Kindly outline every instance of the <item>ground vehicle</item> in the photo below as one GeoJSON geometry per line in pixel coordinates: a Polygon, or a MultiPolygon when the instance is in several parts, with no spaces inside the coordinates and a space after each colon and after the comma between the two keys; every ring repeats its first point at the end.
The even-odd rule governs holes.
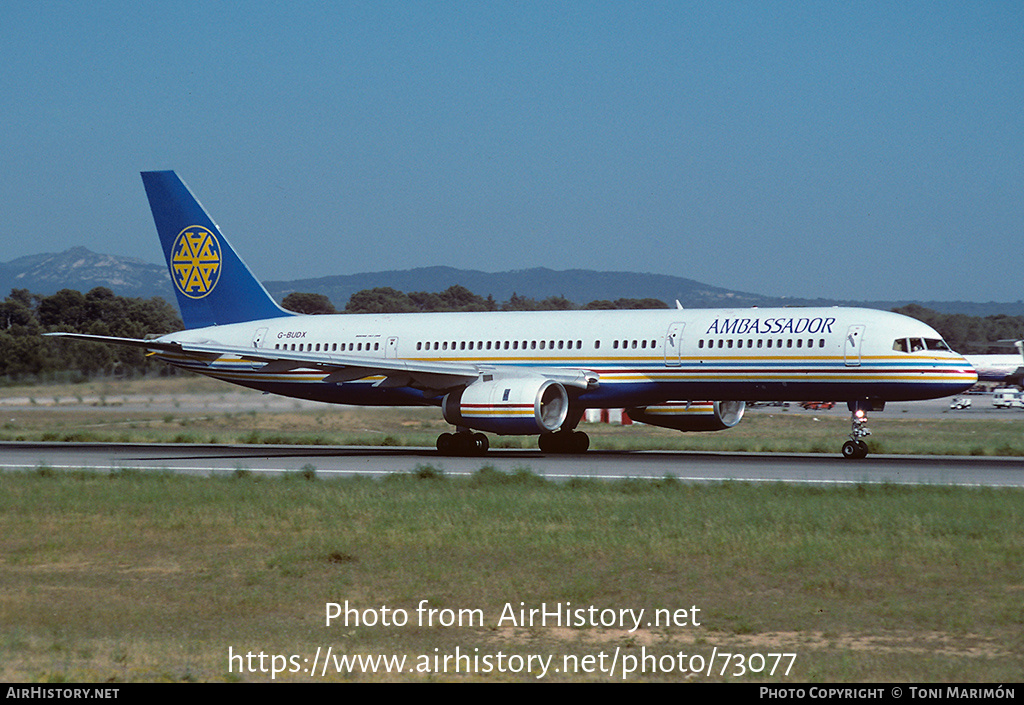
{"type": "Polygon", "coordinates": [[[998,408],[1024,408],[1024,400],[1021,395],[1021,391],[1016,388],[1007,387],[994,390],[993,395],[993,405],[998,408]]]}
{"type": "Polygon", "coordinates": [[[803,409],[814,410],[826,410],[831,409],[835,406],[835,402],[804,402],[800,404],[803,409]]]}
{"type": "Polygon", "coordinates": [[[949,408],[956,410],[970,409],[972,405],[971,399],[964,397],[954,397],[951,401],[949,408]]]}

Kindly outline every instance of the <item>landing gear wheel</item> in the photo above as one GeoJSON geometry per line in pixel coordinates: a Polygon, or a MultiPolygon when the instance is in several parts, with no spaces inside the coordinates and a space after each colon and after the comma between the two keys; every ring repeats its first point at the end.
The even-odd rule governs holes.
{"type": "Polygon", "coordinates": [[[541,451],[545,453],[576,454],[586,453],[589,448],[589,438],[586,433],[575,431],[560,431],[555,433],[543,434],[538,438],[538,444],[541,451]]]}
{"type": "Polygon", "coordinates": [[[583,454],[587,452],[589,448],[589,436],[583,432],[573,432],[569,438],[568,449],[568,453],[579,454],[583,454]]]}
{"type": "Polygon", "coordinates": [[[454,434],[450,433],[443,433],[438,436],[436,443],[437,450],[441,455],[452,456],[468,456],[485,454],[489,448],[489,439],[482,433],[473,433],[465,431],[461,431],[454,434]]]}
{"type": "Polygon", "coordinates": [[[866,457],[868,453],[868,448],[866,442],[850,440],[844,443],[842,447],[842,454],[845,459],[862,459],[866,457]]]}
{"type": "Polygon", "coordinates": [[[436,440],[436,448],[441,455],[452,455],[454,450],[454,435],[450,433],[441,433],[436,440]]]}
{"type": "Polygon", "coordinates": [[[541,434],[538,439],[538,445],[540,450],[544,453],[557,453],[558,442],[555,434],[541,434]]]}
{"type": "Polygon", "coordinates": [[[475,433],[472,435],[473,443],[473,449],[475,453],[481,455],[487,452],[489,448],[489,441],[486,435],[482,433],[475,433]]]}

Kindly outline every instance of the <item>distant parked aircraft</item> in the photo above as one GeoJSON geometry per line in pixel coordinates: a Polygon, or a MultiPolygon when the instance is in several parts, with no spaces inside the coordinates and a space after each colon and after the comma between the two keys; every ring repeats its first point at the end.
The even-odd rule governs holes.
{"type": "Polygon", "coordinates": [[[1014,354],[969,355],[964,357],[977,371],[979,381],[1004,383],[1013,381],[1019,384],[1024,376],[1024,341],[1003,341],[1013,343],[1017,348],[1019,352],[1014,354]]]}

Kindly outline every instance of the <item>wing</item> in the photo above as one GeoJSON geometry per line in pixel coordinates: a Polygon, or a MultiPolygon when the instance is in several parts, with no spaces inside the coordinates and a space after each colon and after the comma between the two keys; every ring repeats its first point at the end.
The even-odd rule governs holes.
{"type": "Polygon", "coordinates": [[[559,383],[566,387],[583,391],[596,388],[600,382],[597,373],[587,369],[559,367],[533,367],[525,368],[484,363],[469,363],[352,356],[321,352],[308,352],[223,345],[213,341],[190,342],[161,339],[139,339],[61,332],[45,334],[49,336],[135,347],[180,356],[209,365],[224,357],[246,360],[254,364],[254,370],[272,373],[301,369],[313,369],[327,372],[324,383],[338,383],[376,376],[385,377],[376,387],[410,387],[438,393],[467,386],[487,375],[495,377],[542,377],[559,383]]]}

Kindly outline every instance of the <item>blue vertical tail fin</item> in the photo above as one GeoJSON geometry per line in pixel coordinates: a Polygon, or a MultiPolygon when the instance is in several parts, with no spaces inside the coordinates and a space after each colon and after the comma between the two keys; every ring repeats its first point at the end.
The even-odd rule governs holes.
{"type": "Polygon", "coordinates": [[[172,171],[142,172],[142,178],[169,269],[183,321],[189,329],[294,315],[277,304],[233,249],[212,219],[180,178],[172,171]]]}

